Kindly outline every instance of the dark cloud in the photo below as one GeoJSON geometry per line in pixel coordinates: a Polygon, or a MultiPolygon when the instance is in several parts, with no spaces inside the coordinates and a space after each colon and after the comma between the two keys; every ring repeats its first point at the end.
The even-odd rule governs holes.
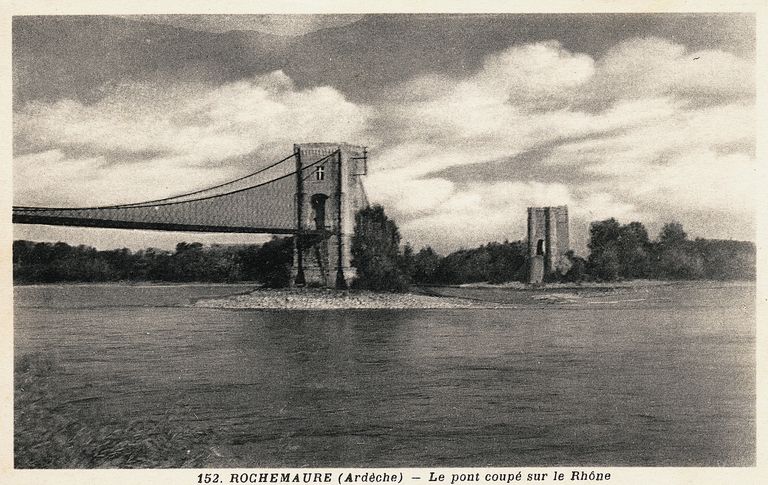
{"type": "Polygon", "coordinates": [[[428,177],[444,178],[455,183],[460,187],[473,183],[493,183],[503,181],[535,181],[545,183],[580,184],[594,181],[600,177],[586,173],[574,167],[566,167],[549,165],[542,163],[552,152],[552,148],[536,148],[520,154],[516,156],[488,162],[456,166],[428,174],[428,177]]]}
{"type": "Polygon", "coordinates": [[[753,158],[756,156],[756,145],[753,140],[747,141],[742,140],[736,142],[712,145],[712,149],[719,155],[727,155],[741,153],[745,154],[753,158]]]}
{"type": "Polygon", "coordinates": [[[97,101],[115,86],[125,82],[169,80],[217,84],[279,69],[284,63],[284,52],[290,42],[290,38],[255,32],[230,32],[222,34],[195,31],[147,22],[139,22],[123,18],[92,16],[61,17],[15,17],[13,23],[14,104],[18,106],[26,101],[37,99],[49,101],[66,98],[87,102],[97,101]]]}
{"type": "Polygon", "coordinates": [[[139,148],[131,150],[106,149],[102,147],[95,148],[89,145],[79,144],[68,144],[54,143],[34,144],[20,137],[14,137],[14,156],[18,157],[30,154],[38,153],[57,149],[67,157],[75,159],[84,159],[98,157],[102,157],[107,164],[127,164],[147,161],[163,157],[173,155],[171,151],[145,149],[139,148]]]}
{"type": "Polygon", "coordinates": [[[373,15],[288,37],[251,30],[231,30],[215,23],[222,18],[18,17],[13,19],[14,173],[32,195],[76,202],[99,196],[109,204],[123,197],[155,198],[180,184],[194,188],[254,164],[252,158],[270,159],[298,139],[357,139],[372,145],[372,166],[388,169],[370,174],[368,191],[403,223],[403,236],[434,238],[453,245],[445,235],[461,232],[481,239],[507,233],[523,234],[525,206],[569,202],[575,218],[620,216],[654,222],[672,212],[702,235],[736,237],[749,232],[751,208],[736,196],[748,183],[754,151],[751,134],[753,97],[754,16],[736,14],[628,14],[530,15],[373,15]],[[730,208],[741,214],[735,232],[727,229],[730,208]],[[697,194],[685,191],[698,180],[697,194]]]}
{"type": "Polygon", "coordinates": [[[278,35],[291,36],[302,35],[313,31],[345,25],[355,22],[360,19],[363,15],[349,14],[327,14],[323,15],[309,14],[274,14],[240,15],[218,14],[216,15],[156,15],[124,16],[130,19],[170,25],[198,31],[220,33],[232,31],[255,31],[278,35]]]}
{"type": "Polygon", "coordinates": [[[353,101],[371,101],[377,99],[383,88],[426,73],[438,73],[459,78],[478,69],[484,57],[511,45],[556,39],[568,50],[598,57],[616,43],[631,37],[660,36],[685,45],[691,50],[720,49],[748,58],[754,56],[754,16],[745,14],[600,14],[412,15],[370,15],[349,24],[314,31],[293,37],[250,31],[210,32],[154,23],[151,16],[143,20],[103,16],[28,16],[13,18],[14,105],[33,99],[51,100],[72,98],[87,102],[102,97],[103,86],[129,81],[163,78],[220,83],[281,69],[301,87],[327,85],[337,88],[353,101]]]}
{"type": "Polygon", "coordinates": [[[559,183],[567,185],[575,185],[592,182],[606,178],[598,174],[586,172],[575,166],[563,166],[545,162],[557,147],[583,141],[607,139],[622,133],[624,129],[614,129],[601,132],[578,136],[560,137],[544,145],[532,148],[512,157],[506,157],[488,162],[454,166],[427,174],[425,178],[444,178],[455,183],[460,187],[475,183],[493,183],[503,181],[535,181],[545,183],[559,183]]]}

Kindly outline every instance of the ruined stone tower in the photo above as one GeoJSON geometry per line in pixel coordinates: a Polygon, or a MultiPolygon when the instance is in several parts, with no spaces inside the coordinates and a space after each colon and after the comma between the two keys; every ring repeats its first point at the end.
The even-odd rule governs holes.
{"type": "Polygon", "coordinates": [[[567,206],[558,206],[554,207],[528,207],[528,239],[529,283],[541,283],[550,275],[567,265],[567,259],[566,254],[569,249],[569,237],[568,214],[567,206]]]}
{"type": "Polygon", "coordinates": [[[294,247],[293,281],[297,286],[308,285],[344,288],[354,275],[354,269],[351,265],[351,239],[354,229],[355,213],[368,205],[361,179],[367,172],[366,148],[342,143],[304,143],[295,145],[297,177],[296,204],[297,237],[294,247]],[[312,163],[329,155],[326,160],[310,167],[312,163]]]}

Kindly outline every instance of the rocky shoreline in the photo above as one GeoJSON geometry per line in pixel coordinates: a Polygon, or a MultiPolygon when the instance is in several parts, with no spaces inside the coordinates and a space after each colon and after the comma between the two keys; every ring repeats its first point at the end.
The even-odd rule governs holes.
{"type": "Polygon", "coordinates": [[[336,310],[343,309],[475,309],[508,307],[508,305],[463,298],[425,295],[412,293],[381,293],[366,291],[346,291],[319,289],[266,290],[260,289],[247,294],[237,295],[225,298],[202,299],[195,302],[193,306],[205,308],[240,309],[336,310]]]}
{"type": "Polygon", "coordinates": [[[355,309],[485,309],[518,308],[530,306],[614,304],[620,302],[635,303],[661,297],[660,289],[666,286],[701,288],[699,289],[739,286],[754,286],[754,283],[704,281],[692,283],[653,282],[640,281],[612,284],[601,283],[578,285],[570,284],[548,285],[544,287],[505,285],[471,285],[436,287],[414,287],[410,293],[385,293],[352,290],[346,291],[314,288],[290,289],[257,289],[246,293],[195,300],[193,305],[202,308],[238,309],[336,310],[355,309]]]}

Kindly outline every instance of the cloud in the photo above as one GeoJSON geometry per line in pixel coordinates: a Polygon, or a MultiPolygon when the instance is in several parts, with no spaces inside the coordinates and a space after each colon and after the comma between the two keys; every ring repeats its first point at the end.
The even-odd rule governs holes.
{"type": "Polygon", "coordinates": [[[643,213],[638,210],[637,206],[631,203],[622,201],[612,194],[605,192],[582,191],[582,198],[577,200],[569,214],[572,220],[575,220],[583,224],[587,224],[592,221],[604,220],[610,218],[615,218],[624,222],[648,220],[648,215],[643,213]]]}
{"type": "Polygon", "coordinates": [[[216,86],[193,83],[143,83],[119,86],[95,104],[67,100],[27,103],[14,114],[15,192],[17,203],[68,204],[123,202],[166,195],[216,183],[254,169],[254,160],[268,161],[283,157],[294,142],[332,140],[367,143],[372,151],[367,187],[371,201],[383,203],[401,226],[404,238],[417,245],[430,244],[443,251],[493,240],[525,238],[525,207],[568,204],[572,222],[572,240],[583,248],[589,221],[613,217],[656,224],[670,217],[704,230],[703,236],[718,237],[730,233],[710,213],[737,214],[741,221],[753,218],[755,203],[743,193],[756,190],[754,82],[751,63],[720,50],[691,50],[662,38],[646,38],[623,41],[598,58],[568,50],[555,41],[515,45],[486,57],[477,71],[457,79],[438,72],[408,80],[382,93],[381,102],[365,106],[353,103],[332,87],[299,88],[283,71],[216,86]],[[537,170],[499,170],[498,178],[484,171],[482,179],[472,176],[472,166],[494,167],[504,162],[537,164],[537,170]],[[525,153],[538,154],[526,163],[525,153]]]}
{"type": "Polygon", "coordinates": [[[87,158],[71,158],[58,149],[18,156],[14,160],[14,204],[19,205],[74,207],[136,202],[184,192],[204,184],[212,185],[211,180],[220,180],[221,170],[216,167],[203,167],[169,163],[160,163],[156,160],[147,161],[124,165],[108,163],[103,156],[87,158]]]}
{"type": "Polygon", "coordinates": [[[122,85],[95,104],[84,104],[70,99],[47,103],[38,101],[27,104],[16,113],[14,122],[15,168],[15,195],[19,203],[41,202],[54,205],[60,202],[72,202],[70,195],[80,194],[79,200],[112,202],[133,200],[140,195],[160,196],[208,185],[255,169],[290,153],[293,143],[308,140],[358,140],[371,113],[365,108],[348,101],[337,91],[326,86],[299,90],[281,70],[266,75],[215,87],[191,83],[122,85]],[[53,190],[31,174],[44,174],[43,180],[67,180],[66,188],[53,190]]]}
{"type": "Polygon", "coordinates": [[[553,149],[547,164],[568,166],[581,166],[590,172],[614,175],[640,171],[646,164],[659,165],[668,164],[671,157],[686,153],[726,146],[747,148],[755,145],[755,127],[754,107],[744,104],[728,104],[687,110],[685,103],[675,102],[667,98],[639,102],[630,102],[622,109],[625,129],[608,137],[561,143],[553,149]]]}
{"type": "Polygon", "coordinates": [[[594,94],[602,93],[611,99],[640,98],[673,95],[690,98],[697,97],[701,102],[709,104],[736,97],[749,97],[754,95],[754,69],[750,63],[724,51],[712,50],[690,51],[682,45],[673,43],[665,39],[651,37],[630,39],[615,46],[598,62],[596,79],[593,88],[594,94]]]}
{"type": "Polygon", "coordinates": [[[328,14],[324,15],[304,14],[263,14],[261,15],[152,15],[130,16],[124,17],[134,20],[161,23],[189,29],[218,33],[233,31],[246,31],[251,30],[275,35],[290,36],[297,36],[322,29],[344,26],[362,19],[363,15],[341,14],[328,14]]]}
{"type": "Polygon", "coordinates": [[[633,199],[660,206],[665,206],[672,212],[676,207],[693,208],[703,211],[717,211],[741,216],[754,214],[755,208],[755,195],[759,189],[757,167],[751,157],[741,153],[722,155],[706,150],[700,150],[681,155],[664,166],[643,167],[642,185],[634,184],[626,178],[619,179],[618,183],[633,199]]]}
{"type": "MultiPolygon", "coordinates": [[[[525,238],[527,221],[525,216],[527,207],[536,206],[568,205],[572,222],[585,226],[591,221],[614,216],[635,220],[642,217],[632,204],[619,201],[608,193],[591,193],[579,195],[563,184],[550,184],[535,182],[500,182],[489,184],[471,184],[462,189],[456,189],[446,198],[444,193],[442,199],[433,206],[431,211],[421,212],[403,224],[402,231],[404,239],[430,245],[436,249],[445,252],[458,246],[470,247],[496,240],[517,240],[525,238]]],[[[573,246],[583,250],[586,243],[583,234],[576,234],[573,240],[573,246]]],[[[389,200],[394,206],[399,207],[395,200],[389,200]]]]}
{"type": "Polygon", "coordinates": [[[740,104],[728,104],[692,110],[678,109],[670,112],[655,121],[607,138],[581,141],[557,146],[543,163],[559,167],[563,170],[580,170],[601,175],[602,182],[587,184],[588,188],[609,191],[635,203],[655,209],[648,214],[655,213],[659,219],[677,211],[725,211],[736,212],[743,216],[753,215],[756,208],[752,196],[756,190],[757,163],[754,157],[755,127],[754,110],[751,106],[740,104]]]}
{"type": "Polygon", "coordinates": [[[392,180],[384,177],[374,175],[365,184],[370,187],[367,194],[370,198],[398,211],[402,215],[408,217],[432,211],[455,193],[455,184],[445,179],[439,178],[404,180],[394,183],[386,183],[392,180]]]}
{"type": "MultiPolygon", "coordinates": [[[[685,46],[655,37],[623,41],[598,58],[571,52],[555,41],[514,46],[487,57],[477,72],[462,79],[451,79],[437,73],[408,81],[390,92],[387,103],[379,106],[379,126],[387,127],[373,165],[372,192],[401,218],[404,236],[440,245],[446,233],[466,245],[498,238],[523,238],[526,206],[568,203],[577,239],[583,238],[590,221],[610,217],[654,223],[681,213],[696,225],[708,211],[738,211],[744,218],[754,214],[754,205],[741,193],[755,188],[748,182],[755,172],[754,147],[755,142],[754,85],[751,63],[717,49],[691,52],[685,46]],[[497,181],[484,170],[482,183],[472,178],[470,170],[445,170],[452,167],[493,166],[529,152],[542,153],[539,171],[527,170],[518,178],[502,170],[497,181]],[[550,177],[536,178],[544,171],[559,172],[566,183],[553,184],[550,177]],[[450,173],[462,174],[462,178],[451,178],[450,173]]],[[[723,235],[725,225],[711,224],[710,237],[723,235]]]]}

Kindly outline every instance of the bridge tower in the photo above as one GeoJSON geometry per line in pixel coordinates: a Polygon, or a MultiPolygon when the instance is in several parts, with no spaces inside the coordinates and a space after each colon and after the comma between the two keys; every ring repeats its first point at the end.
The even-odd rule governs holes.
{"type": "Polygon", "coordinates": [[[568,211],[567,206],[557,206],[553,207],[528,207],[528,264],[529,272],[528,283],[541,283],[558,269],[562,269],[567,259],[566,254],[569,249],[569,234],[568,211]]]}
{"type": "Polygon", "coordinates": [[[296,156],[296,235],[294,250],[293,281],[297,286],[312,285],[327,287],[346,288],[348,282],[355,274],[351,262],[351,240],[354,229],[356,211],[368,205],[361,177],[367,174],[367,153],[365,147],[341,143],[302,143],[294,145],[296,156]],[[305,169],[309,163],[334,153],[324,162],[305,169]]]}

